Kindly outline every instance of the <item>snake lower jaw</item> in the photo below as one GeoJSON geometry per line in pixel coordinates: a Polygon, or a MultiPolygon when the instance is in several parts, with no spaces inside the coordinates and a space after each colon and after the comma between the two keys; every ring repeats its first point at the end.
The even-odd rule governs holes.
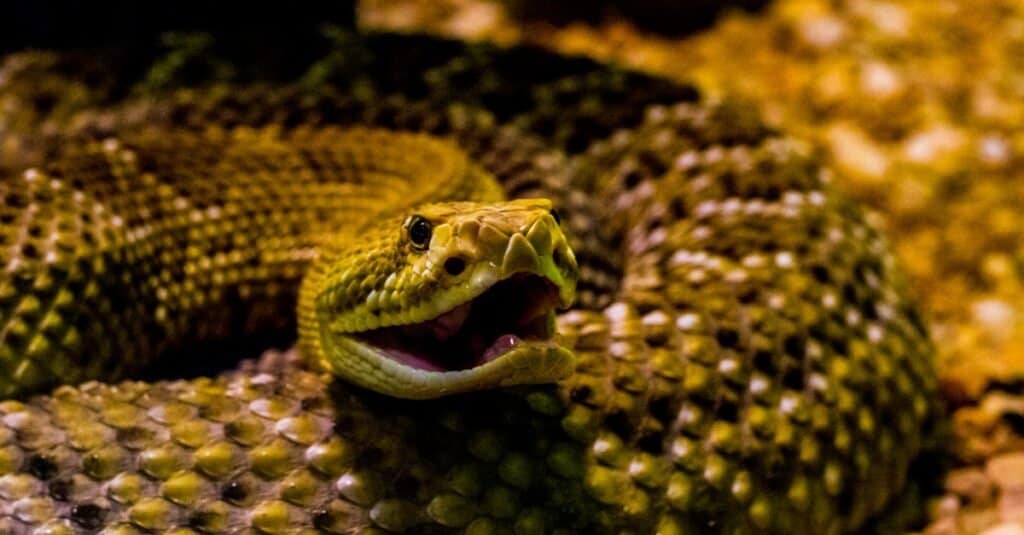
{"type": "Polygon", "coordinates": [[[562,288],[546,277],[533,273],[519,273],[492,284],[486,291],[429,320],[353,333],[322,333],[332,338],[322,345],[326,362],[336,374],[374,390],[404,398],[433,398],[460,392],[504,386],[555,382],[571,375],[575,368],[575,355],[562,345],[555,326],[555,309],[562,306],[562,288]]]}
{"type": "Polygon", "coordinates": [[[418,368],[396,358],[394,354],[350,336],[338,336],[330,346],[324,348],[326,355],[324,360],[334,374],[356,384],[396,398],[413,399],[431,399],[459,393],[520,385],[554,383],[572,375],[576,366],[576,355],[560,343],[556,334],[550,340],[517,339],[492,359],[475,366],[459,370],[439,371],[418,368]],[[349,359],[354,357],[365,363],[373,362],[373,370],[355,371],[343,365],[342,354],[349,359]]]}

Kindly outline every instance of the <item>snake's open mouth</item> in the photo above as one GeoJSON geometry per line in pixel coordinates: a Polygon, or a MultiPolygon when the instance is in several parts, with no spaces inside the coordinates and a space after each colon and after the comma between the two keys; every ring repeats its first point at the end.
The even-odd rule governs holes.
{"type": "Polygon", "coordinates": [[[521,273],[497,282],[481,294],[430,320],[412,324],[381,328],[359,333],[356,338],[376,348],[384,355],[407,366],[428,371],[453,371],[469,369],[491,362],[524,343],[549,342],[555,334],[554,310],[559,304],[559,289],[548,279],[538,275],[521,273]]]}

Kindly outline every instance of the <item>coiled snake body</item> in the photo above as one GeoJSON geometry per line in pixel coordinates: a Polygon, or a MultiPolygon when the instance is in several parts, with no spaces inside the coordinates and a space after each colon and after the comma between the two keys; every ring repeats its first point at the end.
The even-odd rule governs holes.
{"type": "MultiPolygon", "coordinates": [[[[342,332],[372,332],[361,343],[395,349],[368,371],[325,359],[316,333],[303,332],[302,352],[351,380],[330,380],[322,368],[279,353],[216,378],[59,387],[53,394],[0,403],[0,529],[10,533],[137,532],[270,532],[664,533],[723,532],[831,533],[854,530],[898,492],[934,414],[930,345],[882,240],[827,184],[827,175],[797,143],[767,131],[737,107],[691,104],[686,89],[587,63],[523,49],[505,51],[406,38],[370,37],[361,44],[373,60],[347,75],[354,89],[314,94],[270,88],[184,90],[150,101],[83,112],[28,170],[4,178],[2,317],[0,353],[8,396],[60,382],[116,378],[194,340],[293,328],[293,306],[311,260],[334,250],[342,264],[323,262],[303,288],[305,313],[341,318],[357,303],[342,332]],[[416,374],[472,371],[543,329],[544,312],[571,297],[579,262],[578,302],[556,319],[561,342],[575,353],[575,370],[549,342],[509,385],[564,379],[554,384],[495,387],[509,372],[442,385],[416,374]],[[428,335],[387,330],[425,321],[433,334],[444,330],[466,354],[454,364],[416,355],[428,335]],[[498,199],[485,169],[514,197],[552,199],[489,205],[423,205],[433,201],[498,199]],[[404,400],[350,385],[350,381],[401,397],[430,397],[459,390],[483,390],[428,400],[404,400]],[[503,337],[504,322],[520,319],[532,325],[516,339],[503,337]],[[412,375],[368,379],[385,361],[412,375]],[[459,334],[466,328],[488,333],[487,342],[459,334]],[[557,208],[573,257],[550,209],[557,208]],[[397,53],[412,42],[429,52],[397,53]],[[421,130],[446,139],[387,131],[421,130]],[[528,98],[506,92],[513,79],[528,98]],[[499,279],[515,282],[493,298],[499,279]]],[[[47,137],[33,130],[25,146],[47,137]]]]}

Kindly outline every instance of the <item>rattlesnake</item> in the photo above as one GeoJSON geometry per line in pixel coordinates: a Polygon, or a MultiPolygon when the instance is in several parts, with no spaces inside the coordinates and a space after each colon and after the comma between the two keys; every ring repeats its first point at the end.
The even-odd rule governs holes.
{"type": "MultiPolygon", "coordinates": [[[[303,532],[744,532],[823,533],[854,530],[898,493],[935,415],[931,346],[883,240],[828,183],[828,174],[800,143],[768,130],[742,106],[697,102],[691,89],[589,62],[519,47],[507,50],[416,37],[368,36],[359,41],[360,61],[334,89],[244,85],[181,89],[145,99],[95,105],[49,130],[33,125],[11,136],[24,167],[0,182],[3,197],[2,364],[8,396],[60,382],[118,378],[169,352],[184,359],[195,341],[292,328],[299,283],[332,217],[328,183],[354,175],[413,184],[403,196],[382,194],[378,204],[406,201],[429,184],[415,181],[457,160],[460,176],[477,185],[491,172],[511,197],[551,199],[491,207],[461,205],[420,213],[380,209],[345,246],[365,236],[376,251],[411,239],[417,216],[431,223],[479,210],[500,214],[516,205],[530,215],[507,235],[543,220],[563,293],[579,275],[576,305],[556,318],[560,341],[574,353],[575,368],[513,382],[560,382],[490,389],[423,401],[403,400],[354,386],[293,353],[270,355],[217,378],[64,386],[49,394],[0,404],[0,527],[5,532],[133,532],[144,530],[303,532]],[[559,218],[573,252],[560,248],[555,224],[559,218]],[[441,158],[417,161],[430,145],[441,158]],[[428,132],[431,138],[380,130],[428,132]]],[[[473,258],[441,275],[448,253],[431,261],[439,278],[473,270],[473,258]]],[[[335,297],[355,291],[365,305],[376,287],[359,287],[365,275],[335,297]]],[[[361,382],[393,395],[410,392],[391,383],[361,382]]],[[[437,277],[416,293],[437,296],[437,277]]],[[[387,279],[378,262],[356,264],[387,279]]]]}

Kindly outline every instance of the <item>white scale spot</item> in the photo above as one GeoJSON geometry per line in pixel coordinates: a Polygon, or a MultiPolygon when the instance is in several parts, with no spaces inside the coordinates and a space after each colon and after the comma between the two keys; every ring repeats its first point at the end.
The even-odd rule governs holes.
{"type": "Polygon", "coordinates": [[[873,323],[867,326],[867,336],[869,340],[873,343],[879,343],[883,338],[884,330],[881,326],[876,323],[873,323]]]}
{"type": "Polygon", "coordinates": [[[650,180],[645,180],[635,188],[634,192],[638,199],[648,199],[652,197],[656,192],[655,186],[650,180]]]}
{"type": "Polygon", "coordinates": [[[674,457],[678,459],[686,457],[689,453],[689,448],[687,444],[682,440],[676,440],[673,444],[671,449],[674,457]]]}
{"type": "Polygon", "coordinates": [[[717,202],[712,200],[707,200],[698,204],[695,210],[695,215],[699,218],[706,218],[713,215],[719,211],[719,206],[717,202]]]}
{"type": "Polygon", "coordinates": [[[822,15],[805,19],[801,21],[799,27],[801,39],[806,43],[816,48],[823,49],[834,46],[844,39],[847,33],[847,28],[843,20],[833,16],[822,15]]]}
{"type": "Polygon", "coordinates": [[[727,282],[734,283],[742,283],[748,279],[748,274],[745,270],[736,268],[729,271],[724,277],[727,282]]]}
{"type": "Polygon", "coordinates": [[[776,265],[780,268],[786,269],[791,268],[795,265],[795,259],[793,253],[786,251],[776,253],[775,257],[775,261],[776,265]]]}
{"type": "Polygon", "coordinates": [[[600,456],[609,452],[614,448],[613,444],[607,439],[599,439],[594,442],[592,449],[594,454],[600,456]]]}
{"type": "Polygon", "coordinates": [[[708,149],[704,152],[704,161],[709,164],[713,164],[719,162],[723,160],[725,156],[725,150],[720,146],[716,145],[708,149]]]}
{"type": "Polygon", "coordinates": [[[761,215],[765,213],[769,203],[767,203],[760,199],[753,199],[744,204],[744,213],[748,215],[761,215]]]}
{"type": "Polygon", "coordinates": [[[697,153],[693,151],[689,151],[681,154],[675,159],[674,165],[677,170],[684,171],[692,168],[698,165],[699,161],[697,153]]]}
{"type": "Polygon", "coordinates": [[[764,256],[759,254],[752,254],[746,256],[741,260],[741,264],[745,267],[750,269],[754,269],[762,267],[766,264],[766,260],[764,256]]]}
{"type": "Polygon", "coordinates": [[[798,219],[801,213],[801,209],[797,207],[791,206],[784,206],[780,208],[779,216],[790,219],[798,219]]]}
{"type": "Polygon", "coordinates": [[[798,398],[794,396],[790,395],[785,395],[780,399],[779,408],[780,412],[784,414],[791,414],[798,408],[800,403],[798,398]]]}
{"type": "Polygon", "coordinates": [[[623,342],[614,342],[608,345],[608,353],[613,357],[617,359],[623,359],[629,355],[630,346],[627,342],[623,342]]]}
{"type": "MultiPolygon", "coordinates": [[[[254,376],[250,379],[250,383],[257,385],[272,385],[277,382],[277,378],[275,375],[268,373],[261,373],[254,376]]],[[[250,406],[252,411],[258,413],[262,412],[266,413],[269,412],[269,400],[259,399],[261,400],[255,400],[250,406]]]]}
{"type": "Polygon", "coordinates": [[[687,278],[689,282],[697,284],[701,283],[707,280],[707,274],[704,270],[700,269],[695,269],[688,274],[687,278]]]}
{"type": "Polygon", "coordinates": [[[983,138],[979,143],[978,151],[980,159],[989,164],[1002,164],[1008,162],[1011,156],[1011,148],[1006,140],[998,136],[991,135],[983,138]]]}
{"type": "Polygon", "coordinates": [[[676,325],[680,330],[687,331],[695,330],[700,324],[700,317],[694,313],[686,313],[678,317],[676,321],[676,325]]]}
{"type": "Polygon", "coordinates": [[[891,66],[881,62],[870,62],[864,68],[861,74],[861,88],[865,93],[882,98],[888,98],[897,94],[904,85],[901,78],[891,66]]]}
{"type": "Polygon", "coordinates": [[[607,318],[613,321],[623,321],[628,316],[629,308],[627,304],[619,302],[620,303],[614,303],[605,309],[604,313],[607,318]]]}
{"type": "Polygon", "coordinates": [[[631,476],[636,476],[643,473],[644,465],[641,461],[632,461],[630,464],[628,469],[631,476]]]}
{"type": "Polygon", "coordinates": [[[827,235],[828,239],[833,243],[837,243],[841,242],[844,238],[845,234],[843,230],[837,227],[833,227],[828,230],[827,235]]]}
{"type": "Polygon", "coordinates": [[[730,198],[721,203],[721,210],[724,215],[728,216],[732,216],[736,214],[741,210],[742,204],[740,200],[735,198],[730,198]]]}
{"type": "Polygon", "coordinates": [[[1003,300],[990,298],[977,301],[971,305],[971,312],[974,320],[992,334],[998,337],[1012,330],[1017,321],[1017,315],[1011,304],[1003,300]]]}
{"type": "Polygon", "coordinates": [[[782,199],[783,204],[790,206],[801,206],[804,202],[804,197],[802,193],[795,191],[788,191],[783,194],[782,199]]]}
{"type": "Polygon", "coordinates": [[[711,176],[703,174],[696,177],[690,181],[690,189],[696,192],[704,189],[708,187],[712,182],[711,176]]]}
{"type": "Polygon", "coordinates": [[[685,404],[681,409],[677,416],[677,421],[686,424],[691,424],[699,420],[700,414],[691,407],[685,404]]]}
{"type": "Polygon", "coordinates": [[[670,258],[669,261],[669,265],[673,267],[689,263],[690,261],[691,255],[690,251],[686,250],[676,250],[670,258]]]}
{"type": "Polygon", "coordinates": [[[702,225],[694,228],[691,232],[691,237],[696,240],[704,240],[709,238],[712,234],[712,230],[710,227],[702,225]]]}
{"type": "Polygon", "coordinates": [[[752,394],[757,395],[762,394],[766,392],[770,389],[770,382],[764,377],[759,375],[752,378],[749,387],[752,394]]]}
{"type": "Polygon", "coordinates": [[[652,232],[648,237],[648,244],[651,246],[657,246],[664,242],[668,238],[667,229],[663,227],[659,227],[652,232]]]}
{"type": "Polygon", "coordinates": [[[663,311],[655,311],[645,315],[642,319],[642,324],[646,326],[660,326],[667,325],[670,321],[668,316],[663,311]]]}
{"type": "Polygon", "coordinates": [[[655,123],[659,123],[664,121],[668,117],[668,112],[664,106],[653,106],[649,108],[645,118],[648,121],[655,123]]]}

